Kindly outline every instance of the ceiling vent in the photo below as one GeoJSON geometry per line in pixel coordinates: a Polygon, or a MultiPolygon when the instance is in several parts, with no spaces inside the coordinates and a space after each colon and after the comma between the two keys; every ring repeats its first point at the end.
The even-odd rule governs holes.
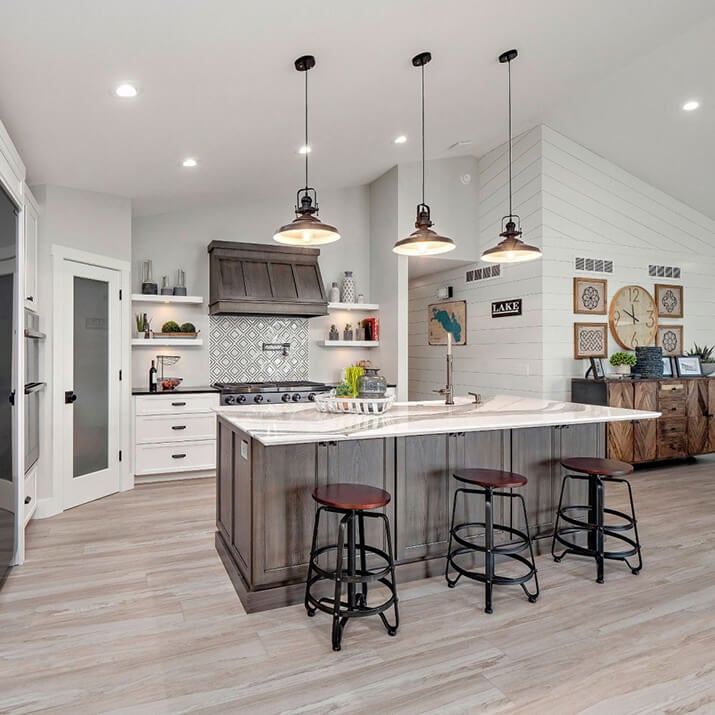
{"type": "Polygon", "coordinates": [[[614,264],[612,260],[604,259],[598,259],[579,257],[575,257],[575,270],[582,271],[613,274],[614,264]]]}
{"type": "Polygon", "coordinates": [[[658,277],[680,279],[681,277],[681,268],[679,267],[656,265],[649,265],[648,274],[652,277],[658,277]]]}
{"type": "Polygon", "coordinates": [[[497,278],[501,276],[501,264],[493,264],[493,265],[475,269],[466,272],[465,278],[467,283],[471,282],[497,278]]]}

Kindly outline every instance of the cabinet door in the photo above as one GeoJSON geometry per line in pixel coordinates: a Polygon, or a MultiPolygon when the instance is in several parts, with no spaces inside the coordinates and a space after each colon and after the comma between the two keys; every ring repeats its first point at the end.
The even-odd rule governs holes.
{"type": "MultiPolygon", "coordinates": [[[[657,420],[634,420],[633,425],[633,462],[647,462],[655,460],[657,456],[657,444],[658,440],[657,429],[657,420]]],[[[657,403],[658,383],[653,380],[634,384],[634,409],[646,411],[657,411],[657,403]]]]}
{"type": "Polygon", "coordinates": [[[253,586],[278,585],[299,581],[305,578],[312,537],[315,509],[312,492],[317,483],[316,456],[317,444],[275,446],[267,447],[254,440],[252,447],[253,479],[253,586]]]}
{"type": "MultiPolygon", "coordinates": [[[[529,480],[527,485],[519,490],[525,500],[531,536],[543,535],[551,532],[553,528],[554,508],[558,495],[555,491],[554,476],[556,468],[558,428],[547,427],[512,430],[512,471],[522,474],[529,480]]],[[[515,528],[523,530],[525,526],[523,512],[516,503],[512,508],[512,522],[515,528]]]]}
{"type": "Polygon", "coordinates": [[[686,450],[689,455],[701,454],[708,451],[707,447],[709,428],[709,394],[708,379],[693,379],[686,382],[686,450]]]}
{"type": "Polygon", "coordinates": [[[706,452],[715,452],[715,378],[708,379],[708,434],[706,446],[706,452]]]}
{"type": "MultiPolygon", "coordinates": [[[[632,421],[607,423],[608,443],[607,450],[609,458],[632,463],[634,459],[634,426],[632,421]]],[[[634,409],[634,392],[632,383],[615,383],[608,386],[609,406],[630,409],[634,409]]]]}
{"type": "Polygon", "coordinates": [[[27,191],[24,214],[24,245],[25,303],[25,307],[38,311],[37,288],[38,234],[38,211],[31,196],[27,191]]]}
{"type": "Polygon", "coordinates": [[[227,544],[232,544],[233,524],[233,431],[220,420],[217,435],[217,527],[227,544]]]}
{"type": "MultiPolygon", "coordinates": [[[[352,483],[377,487],[388,491],[392,498],[386,508],[380,510],[388,516],[393,534],[393,550],[394,548],[394,512],[395,496],[394,473],[394,439],[368,439],[319,443],[317,456],[318,462],[318,484],[352,483]]],[[[369,518],[365,520],[366,538],[368,543],[384,549],[386,545],[384,541],[384,527],[380,520],[369,518]]],[[[321,518],[323,527],[321,537],[327,543],[337,544],[337,515],[329,514],[321,518]]]]}
{"type": "Polygon", "coordinates": [[[455,438],[442,434],[397,438],[396,443],[396,525],[397,557],[399,561],[408,561],[446,555],[449,527],[449,483],[451,478],[449,440],[455,438]]]}

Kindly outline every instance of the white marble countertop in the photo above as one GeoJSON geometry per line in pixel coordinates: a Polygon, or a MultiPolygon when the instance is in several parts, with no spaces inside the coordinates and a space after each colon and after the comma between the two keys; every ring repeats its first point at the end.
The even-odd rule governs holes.
{"type": "Polygon", "coordinates": [[[346,414],[320,413],[313,404],[294,405],[236,406],[213,408],[217,413],[236,427],[268,446],[275,445],[461,432],[526,428],[658,418],[660,413],[547,400],[509,395],[485,396],[479,405],[472,404],[471,398],[456,397],[454,406],[446,406],[443,401],[396,403],[383,415],[373,416],[346,414]]]}

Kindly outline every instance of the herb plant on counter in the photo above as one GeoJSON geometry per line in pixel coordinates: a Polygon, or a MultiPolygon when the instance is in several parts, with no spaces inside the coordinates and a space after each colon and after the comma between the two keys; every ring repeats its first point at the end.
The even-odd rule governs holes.
{"type": "Polygon", "coordinates": [[[335,388],[335,395],[338,397],[352,397],[352,389],[347,382],[343,381],[335,388]]]}
{"type": "Polygon", "coordinates": [[[358,396],[358,381],[360,376],[364,374],[364,368],[359,366],[347,367],[345,371],[345,380],[351,391],[350,396],[354,398],[358,396]]]}

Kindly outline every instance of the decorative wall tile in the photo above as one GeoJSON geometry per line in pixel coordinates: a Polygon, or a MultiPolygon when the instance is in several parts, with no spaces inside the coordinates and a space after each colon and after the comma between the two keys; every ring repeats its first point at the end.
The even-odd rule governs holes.
{"type": "Polygon", "coordinates": [[[238,382],[307,379],[309,370],[309,328],[307,319],[298,318],[276,319],[269,316],[257,317],[222,315],[210,316],[209,339],[210,372],[211,382],[238,382]],[[291,343],[286,357],[279,352],[263,352],[262,343],[291,343]]]}

